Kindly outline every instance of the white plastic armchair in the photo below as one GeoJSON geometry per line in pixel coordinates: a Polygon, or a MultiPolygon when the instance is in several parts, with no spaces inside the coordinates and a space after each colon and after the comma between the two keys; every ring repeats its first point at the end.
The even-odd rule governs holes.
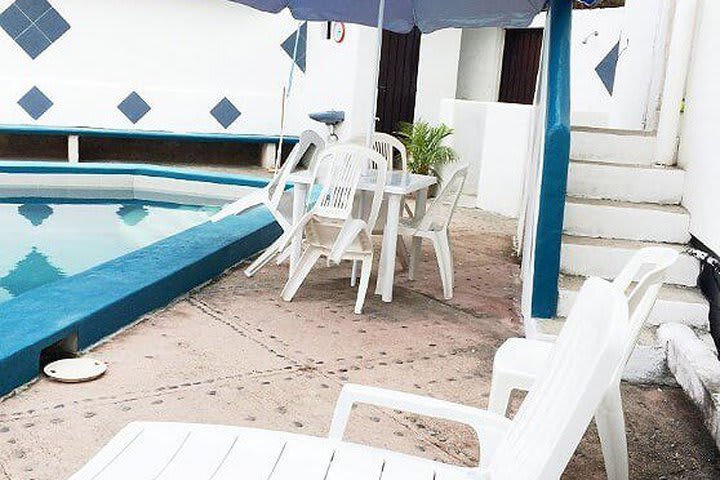
{"type": "MultiPolygon", "coordinates": [[[[624,367],[634,349],[641,330],[654,305],[668,270],[678,258],[678,251],[663,247],[652,247],[639,250],[611,284],[619,292],[625,295],[629,313],[629,321],[626,337],[621,339],[623,343],[623,360],[608,386],[604,397],[596,412],[595,417],[604,457],[607,475],[610,480],[623,480],[629,477],[624,415],[620,390],[620,383],[624,367]],[[632,283],[639,278],[638,284],[632,283]]],[[[495,354],[489,403],[489,409],[505,416],[512,390],[530,390],[536,380],[548,367],[548,362],[554,347],[552,342],[535,339],[515,338],[504,343],[495,354]]]]}
{"type": "Polygon", "coordinates": [[[300,136],[299,142],[293,149],[283,165],[266,187],[244,196],[238,200],[225,206],[217,213],[211,217],[211,221],[216,222],[230,216],[239,214],[251,208],[261,205],[266,206],[282,229],[284,233],[258,257],[245,271],[247,276],[252,276],[269,262],[279,251],[278,247],[283,241],[283,236],[290,228],[292,222],[280,210],[280,203],[288,182],[288,178],[308,154],[316,155],[325,148],[325,143],[318,133],[311,130],[306,130],[300,136]]]}
{"type": "Polygon", "coordinates": [[[468,166],[464,165],[455,169],[451,174],[438,195],[431,204],[423,216],[418,218],[402,219],[398,230],[401,243],[403,236],[412,238],[412,246],[410,250],[409,269],[409,279],[414,280],[416,275],[421,249],[421,243],[423,239],[429,239],[433,244],[439,269],[445,299],[451,299],[453,295],[454,283],[454,270],[449,228],[453,215],[458,203],[468,172],[468,166]]]}
{"type": "Polygon", "coordinates": [[[518,480],[559,479],[591,420],[593,412],[602,399],[607,385],[623,361],[624,345],[623,339],[628,329],[627,306],[621,293],[609,283],[600,279],[589,279],[583,287],[547,365],[518,413],[512,421],[507,421],[501,414],[421,396],[355,385],[346,385],[339,397],[328,437],[336,441],[341,441],[354,404],[363,403],[457,422],[470,426],[477,433],[480,449],[480,461],[475,473],[464,478],[518,480]]]}
{"type": "Polygon", "coordinates": [[[290,231],[280,248],[284,249],[289,240],[302,231],[305,236],[305,249],[295,269],[292,273],[281,294],[284,300],[291,301],[313,266],[322,255],[335,264],[343,260],[362,261],[360,282],[355,309],[355,313],[361,314],[369,281],[372,266],[373,250],[371,232],[380,212],[387,173],[385,158],[367,147],[347,144],[332,147],[323,152],[318,164],[330,163],[329,176],[315,205],[290,231]],[[353,217],[353,206],[358,184],[362,174],[374,176],[376,184],[368,220],[353,217]]]}

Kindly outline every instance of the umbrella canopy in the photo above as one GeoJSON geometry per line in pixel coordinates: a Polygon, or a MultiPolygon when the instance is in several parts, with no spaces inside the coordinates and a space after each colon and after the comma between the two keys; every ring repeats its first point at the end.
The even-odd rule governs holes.
{"type": "MultiPolygon", "coordinates": [[[[481,27],[526,27],[543,8],[548,0],[386,0],[385,17],[383,23],[383,28],[400,33],[409,32],[416,25],[424,34],[443,28],[458,27],[462,28],[481,27]]],[[[230,0],[269,12],[276,13],[288,7],[296,19],[316,21],[339,21],[377,27],[379,0],[230,0]]],[[[580,2],[591,6],[599,3],[603,0],[580,0],[580,2]]]]}
{"type": "MultiPolygon", "coordinates": [[[[537,13],[545,6],[546,0],[386,0],[383,28],[400,33],[410,32],[415,25],[424,33],[450,27],[525,27],[529,25],[537,13]]],[[[288,7],[295,18],[314,21],[339,21],[377,27],[379,0],[230,0],[269,12],[276,13],[288,7]]]]}

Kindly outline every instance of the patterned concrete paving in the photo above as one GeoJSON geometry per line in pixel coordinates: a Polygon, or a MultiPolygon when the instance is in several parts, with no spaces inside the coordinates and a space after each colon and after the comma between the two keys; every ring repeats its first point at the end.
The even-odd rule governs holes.
{"type": "MultiPolygon", "coordinates": [[[[319,264],[291,304],[278,298],[286,269],[271,266],[250,280],[238,269],[145,318],[137,325],[94,349],[90,354],[110,364],[108,375],[94,382],[66,386],[42,379],[0,404],[0,480],[62,480],[75,470],[124,425],[136,419],[230,424],[326,435],[335,399],[343,383],[353,382],[413,392],[482,407],[486,406],[493,352],[506,338],[520,334],[517,306],[519,287],[517,262],[512,256],[513,222],[469,210],[461,210],[455,223],[457,290],[453,301],[440,301],[441,288],[431,249],[427,247],[419,281],[410,283],[399,271],[395,300],[390,306],[371,296],[363,316],[353,315],[354,290],[348,286],[349,265],[329,268],[319,264]]],[[[696,411],[677,388],[626,385],[623,389],[628,420],[632,478],[719,478],[720,458],[696,411]]],[[[349,429],[349,439],[451,462],[474,464],[478,458],[477,442],[466,428],[390,410],[359,406],[349,429]]],[[[603,465],[594,429],[589,430],[565,477],[575,479],[603,478],[603,465]]]]}

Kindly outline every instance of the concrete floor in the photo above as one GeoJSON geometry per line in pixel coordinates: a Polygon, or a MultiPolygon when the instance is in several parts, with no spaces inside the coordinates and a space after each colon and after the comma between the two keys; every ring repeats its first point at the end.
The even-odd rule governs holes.
{"type": "MultiPolygon", "coordinates": [[[[93,383],[62,385],[43,379],[0,404],[0,480],[61,480],[77,469],[123,426],[132,420],[165,420],[230,424],[326,435],[336,397],[345,381],[373,385],[433,396],[480,407],[486,407],[493,352],[506,338],[521,334],[516,304],[520,291],[517,260],[511,255],[514,222],[462,208],[454,221],[457,281],[455,300],[440,301],[441,288],[431,249],[426,245],[420,278],[411,284],[399,272],[394,303],[384,305],[378,297],[369,295],[364,316],[353,315],[354,291],[348,286],[349,265],[327,268],[319,264],[291,304],[279,299],[279,290],[285,278],[285,268],[269,267],[250,280],[238,269],[153,314],[88,354],[109,363],[109,373],[93,383]]],[[[697,412],[678,388],[625,385],[623,389],[627,419],[632,479],[720,478],[720,457],[697,412]]],[[[356,410],[349,434],[349,439],[451,462],[474,464],[479,458],[475,440],[466,428],[388,410],[361,407],[356,410]]],[[[596,433],[591,427],[568,468],[565,479],[605,478],[596,433]]]]}

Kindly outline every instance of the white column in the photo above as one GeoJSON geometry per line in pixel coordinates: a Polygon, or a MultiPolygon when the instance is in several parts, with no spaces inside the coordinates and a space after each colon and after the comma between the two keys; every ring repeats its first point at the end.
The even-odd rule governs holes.
{"type": "Polygon", "coordinates": [[[660,164],[671,165],[676,163],[676,158],[682,102],[684,97],[689,62],[694,34],[697,5],[697,0],[683,0],[676,3],[672,34],[669,50],[661,110],[658,123],[655,157],[656,163],[660,164]]]}
{"type": "Polygon", "coordinates": [[[68,135],[68,161],[71,163],[79,163],[79,135],[68,135]]]}
{"type": "Polygon", "coordinates": [[[275,165],[275,159],[277,151],[277,145],[274,143],[267,143],[262,145],[261,150],[260,163],[261,161],[261,167],[268,169],[272,169],[275,165]]]}

